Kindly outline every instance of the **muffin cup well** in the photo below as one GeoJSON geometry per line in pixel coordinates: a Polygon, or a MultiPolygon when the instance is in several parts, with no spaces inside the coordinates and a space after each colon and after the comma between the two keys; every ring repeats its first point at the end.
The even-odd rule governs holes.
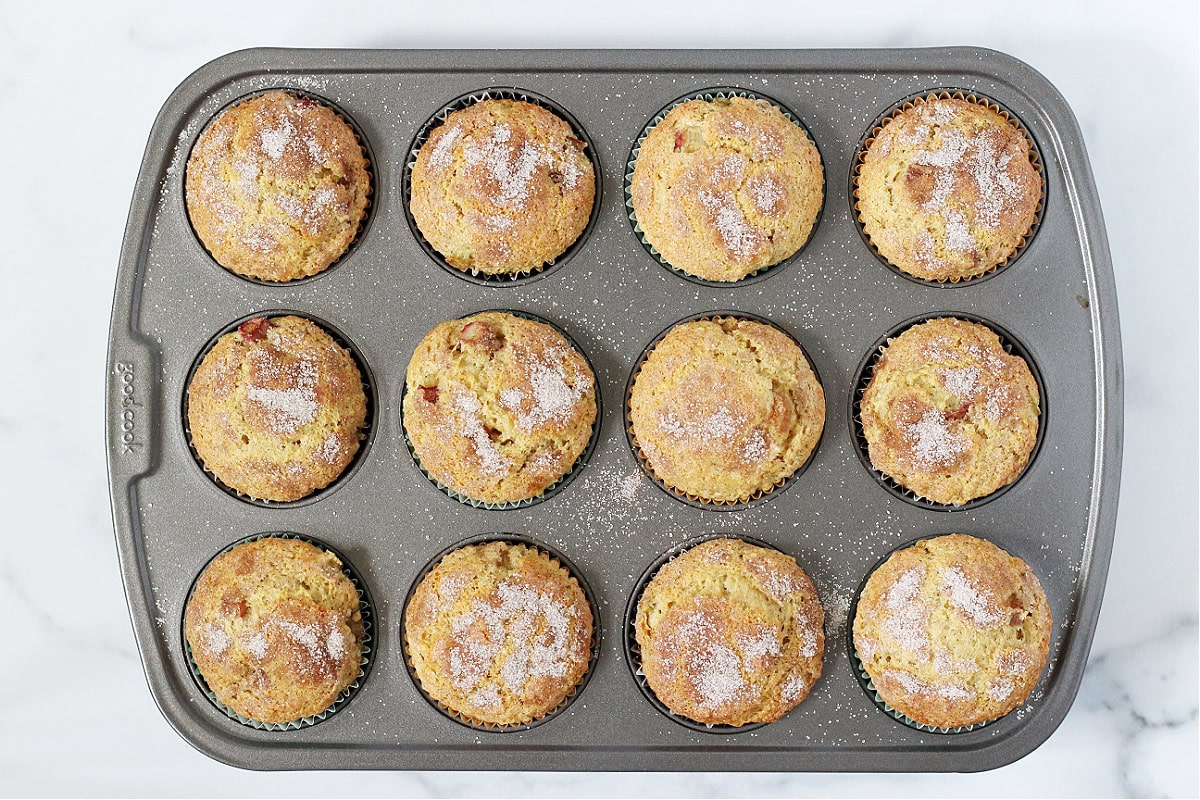
{"type": "Polygon", "coordinates": [[[525,536],[511,533],[486,533],[467,538],[443,549],[429,561],[412,582],[406,595],[400,616],[400,643],[406,669],[418,693],[441,715],[461,725],[477,730],[492,733],[504,733],[528,730],[548,722],[567,709],[583,691],[591,679],[601,650],[601,624],[598,606],[590,587],[579,569],[557,549],[525,536]],[[437,701],[426,692],[416,672],[409,650],[405,628],[405,614],[417,587],[446,556],[465,547],[499,541],[528,547],[555,561],[568,572],[584,594],[592,615],[592,641],[587,669],[571,692],[552,710],[529,721],[505,725],[481,722],[459,713],[437,701]]]}
{"type": "Polygon", "coordinates": [[[977,315],[961,312],[939,312],[917,316],[901,322],[876,340],[858,366],[855,383],[849,398],[848,419],[851,437],[860,461],[880,486],[893,495],[912,505],[932,511],[957,512],[973,510],[1002,496],[1019,483],[1032,467],[1042,447],[1048,418],[1048,403],[1045,385],[1039,368],[1026,347],[1015,337],[1001,326],[977,315]],[[1023,359],[1033,377],[1039,393],[1039,415],[1035,444],[1022,471],[1009,483],[984,496],[960,505],[942,504],[923,497],[882,472],[872,464],[861,418],[861,403],[863,395],[873,376],[876,364],[890,341],[916,325],[938,318],[952,318],[964,320],[984,326],[997,335],[1004,350],[1023,359]]]}
{"type": "Polygon", "coordinates": [[[974,285],[998,274],[1016,261],[1025,251],[1040,227],[1048,196],[1048,180],[1040,149],[1034,137],[1016,115],[999,102],[977,92],[955,89],[936,89],[919,92],[904,98],[879,115],[864,134],[859,143],[849,176],[848,196],[850,205],[850,215],[861,238],[876,259],[891,271],[903,278],[922,285],[945,286],[974,285]],[[858,182],[867,152],[876,137],[896,116],[916,106],[936,99],[957,99],[976,104],[999,114],[1022,134],[1030,148],[1030,161],[1041,177],[1042,189],[1034,220],[1012,253],[1003,261],[981,274],[972,277],[937,280],[922,278],[905,272],[882,255],[867,233],[859,209],[859,191],[858,182]]]}
{"type": "Polygon", "coordinates": [[[623,424],[627,442],[641,470],[659,488],[673,498],[691,507],[714,511],[737,511],[757,505],[779,495],[796,481],[808,468],[820,447],[825,435],[825,427],[823,423],[821,434],[808,457],[791,475],[777,482],[767,489],[757,491],[746,497],[735,500],[711,500],[673,488],[655,474],[637,441],[633,428],[631,413],[631,397],[635,382],[650,354],[669,332],[681,324],[697,321],[714,321],[731,318],[738,320],[757,322],[771,327],[785,334],[798,346],[824,393],[824,385],[815,364],[799,341],[787,331],[768,319],[753,314],[729,310],[718,310],[692,315],[678,320],[660,332],[643,350],[629,376],[625,391],[623,411],[623,424]]]}
{"type": "Polygon", "coordinates": [[[185,614],[181,616],[180,627],[182,647],[190,671],[197,687],[212,704],[229,718],[254,729],[275,732],[295,730],[313,726],[343,709],[358,692],[370,672],[374,653],[373,620],[373,606],[366,584],[351,564],[339,551],[316,538],[291,532],[270,532],[245,537],[226,546],[209,559],[193,580],[183,606],[185,610],[190,602],[199,578],[215,559],[242,544],[272,538],[293,539],[300,540],[333,554],[341,562],[343,574],[352,582],[358,594],[363,628],[362,653],[358,674],[352,683],[344,689],[330,706],[320,713],[284,723],[268,723],[245,717],[219,701],[198,668],[186,637],[185,614]]]}
{"type": "Polygon", "coordinates": [[[846,630],[846,642],[851,668],[859,685],[874,705],[895,720],[909,727],[926,733],[947,734],[957,734],[979,729],[1003,717],[994,718],[970,725],[950,727],[942,727],[925,724],[917,721],[890,706],[880,695],[856,650],[853,629],[861,594],[872,574],[878,569],[895,553],[913,546],[919,542],[938,538],[944,534],[934,534],[904,542],[892,548],[880,558],[876,562],[866,573],[854,594],[848,612],[846,630]]]}
{"type": "Polygon", "coordinates": [[[826,162],[816,139],[803,121],[781,102],[764,94],[730,86],[721,86],[701,90],[678,97],[655,114],[639,133],[626,160],[623,187],[624,207],[634,232],[643,247],[655,261],[676,275],[699,285],[724,288],[737,287],[757,282],[777,273],[797,259],[809,246],[815,237],[823,215],[827,194],[826,162]],[[726,99],[732,97],[767,101],[781,112],[788,120],[802,129],[817,151],[822,167],[822,200],[807,240],[795,253],[780,261],[764,267],[735,281],[716,281],[693,275],[667,261],[646,238],[634,211],[632,196],[632,182],[635,166],[644,141],[653,129],[678,105],[693,100],[711,101],[720,98],[726,99]]]}
{"type": "Polygon", "coordinates": [[[490,311],[509,314],[549,326],[563,336],[575,351],[581,355],[591,371],[593,378],[596,413],[588,443],[569,471],[536,496],[515,501],[496,503],[478,500],[445,485],[427,471],[420,459],[404,426],[404,401],[407,394],[407,379],[403,381],[400,395],[400,410],[401,432],[407,449],[414,463],[423,476],[435,487],[450,498],[472,507],[490,510],[503,510],[527,508],[545,501],[555,496],[570,484],[589,461],[598,443],[603,417],[602,394],[600,390],[598,374],[586,353],[568,333],[557,325],[534,314],[508,309],[488,309],[459,317],[465,319],[490,311]]]}
{"type": "Polygon", "coordinates": [[[225,494],[247,503],[266,508],[288,508],[304,506],[323,499],[348,482],[361,466],[373,441],[375,432],[375,411],[377,404],[372,373],[365,359],[355,344],[335,326],[312,314],[286,309],[275,309],[251,313],[229,324],[212,336],[194,359],[182,388],[181,419],[185,441],[194,462],[205,476],[225,494]],[[331,336],[336,343],[349,352],[359,370],[366,402],[366,415],[363,426],[359,433],[359,448],[350,462],[338,477],[328,485],[294,501],[275,501],[256,498],[228,486],[205,466],[196,449],[192,437],[188,414],[189,399],[188,394],[195,372],[204,359],[222,337],[236,330],[246,321],[261,317],[272,318],[281,316],[296,316],[309,320],[331,336]]]}
{"type": "Polygon", "coordinates": [[[735,539],[749,544],[778,552],[785,552],[771,544],[753,537],[734,533],[723,532],[696,536],[672,547],[650,564],[637,581],[627,601],[624,618],[624,633],[623,642],[626,661],[635,682],[642,693],[655,708],[676,723],[691,730],[703,733],[723,735],[741,733],[760,729],[772,723],[766,722],[748,723],[740,726],[703,723],[675,713],[660,700],[649,685],[642,670],[641,648],[636,639],[636,621],[638,605],[648,585],[664,566],[698,545],[709,541],[721,539],[735,539]]]}
{"type": "Polygon", "coordinates": [[[228,103],[212,115],[196,135],[185,164],[185,172],[180,191],[184,217],[196,243],[214,265],[222,271],[239,279],[265,286],[298,286],[317,279],[329,273],[349,259],[365,238],[374,216],[375,206],[374,198],[377,180],[374,168],[376,162],[369,141],[354,118],[337,104],[326,98],[309,91],[286,86],[277,86],[254,91],[241,96],[228,103]],[[192,149],[206,130],[227,111],[247,101],[272,92],[281,92],[314,101],[330,109],[345,123],[355,136],[364,156],[368,178],[367,204],[354,237],[340,256],[324,269],[312,275],[285,281],[272,281],[241,274],[221,264],[203,242],[193,226],[187,207],[187,195],[186,166],[190,161],[192,149]]]}
{"type": "Polygon", "coordinates": [[[411,232],[426,254],[443,269],[458,278],[477,285],[495,287],[523,286],[558,271],[582,249],[595,226],[601,211],[603,181],[599,155],[592,140],[577,119],[556,102],[540,94],[521,88],[500,86],[482,89],[464,94],[450,101],[429,118],[420,128],[409,147],[401,178],[401,204],[411,232]],[[474,269],[460,269],[451,265],[428,241],[421,232],[411,211],[412,173],[418,154],[433,130],[444,123],[450,114],[486,100],[502,99],[532,103],[558,116],[570,126],[575,137],[585,143],[584,152],[592,163],[594,174],[594,194],[592,207],[587,224],[577,238],[563,253],[539,267],[515,273],[488,274],[474,269]]]}

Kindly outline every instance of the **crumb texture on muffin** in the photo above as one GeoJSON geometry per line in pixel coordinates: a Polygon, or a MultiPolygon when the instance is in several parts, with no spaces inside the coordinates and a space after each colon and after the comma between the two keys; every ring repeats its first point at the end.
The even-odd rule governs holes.
{"type": "Polygon", "coordinates": [[[502,312],[486,312],[438,324],[418,345],[407,369],[403,416],[404,429],[422,468],[441,484],[476,501],[501,504],[535,498],[571,470],[590,442],[597,413],[595,379],[585,357],[553,326],[502,312]]]}
{"type": "Polygon", "coordinates": [[[650,351],[635,379],[629,398],[629,421],[635,443],[650,470],[669,487],[692,498],[714,502],[743,502],[777,487],[806,463],[820,439],[825,419],[824,391],[800,347],[788,335],[768,324],[726,317],[680,323],[650,351]]]}
{"type": "Polygon", "coordinates": [[[200,576],[185,611],[185,633],[196,666],[217,699],[240,715],[260,722],[282,724],[325,712],[358,676],[362,659],[364,630],[358,593],[334,554],[297,539],[267,538],[239,545],[214,559],[200,576]]]}
{"type": "Polygon", "coordinates": [[[1044,590],[1028,565],[990,542],[958,533],[925,540],[895,553],[869,577],[860,596],[853,626],[854,646],[883,701],[921,724],[946,728],[972,725],[1001,717],[1022,704],[1034,688],[1047,661],[1053,624],[1044,590]]]}
{"type": "Polygon", "coordinates": [[[641,669],[651,690],[673,712],[703,724],[739,725],[777,720],[805,699],[822,673],[824,614],[813,584],[792,556],[735,539],[715,539],[697,545],[663,566],[649,583],[638,603],[634,631],[641,653],[641,669]]]}
{"type": "Polygon", "coordinates": [[[861,401],[861,419],[872,465],[922,498],[945,504],[959,505],[987,495],[1016,480],[1027,464],[1037,440],[1040,399],[1036,382],[1025,360],[1005,351],[996,333],[981,324],[954,318],[939,318],[916,325],[889,341],[877,363],[861,401]]]}
{"type": "Polygon", "coordinates": [[[687,101],[676,106],[645,137],[637,157],[630,185],[634,213],[646,239],[670,265],[697,277],[715,281],[735,281],[792,256],[808,241],[823,201],[824,177],[820,154],[803,129],[766,100],[734,97],[687,101]]]}
{"type": "Polygon", "coordinates": [[[227,486],[256,500],[295,501],[331,484],[352,461],[359,448],[366,417],[366,397],[361,375],[353,357],[314,322],[295,316],[251,319],[219,339],[197,367],[188,388],[188,418],[190,438],[203,466],[227,486]]]}
{"type": "Polygon", "coordinates": [[[982,104],[959,98],[925,98],[886,121],[867,149],[855,184],[856,207],[868,237],[884,258],[903,271],[918,278],[940,281],[964,279],[984,274],[1005,261],[1023,243],[1035,220],[1043,191],[1043,178],[1031,159],[1029,140],[1015,125],[998,112],[982,104]]]}
{"type": "Polygon", "coordinates": [[[595,192],[595,172],[582,142],[563,118],[531,102],[500,99],[484,100],[450,114],[421,147],[412,170],[410,210],[422,235],[454,268],[488,274],[514,275],[539,269],[563,254],[584,230],[591,215],[595,192]]]}
{"type": "Polygon", "coordinates": [[[416,587],[405,611],[405,643],[412,666],[423,689],[437,703],[466,722],[499,726],[526,724],[548,715],[574,693],[587,671],[592,653],[593,621],[591,608],[579,583],[556,559],[533,547],[503,541],[463,547],[445,556],[416,587]]]}
{"type": "Polygon", "coordinates": [[[288,281],[320,273],[344,254],[357,235],[369,203],[371,179],[364,151],[353,130],[336,112],[312,99],[275,90],[241,102],[221,113],[200,135],[187,162],[186,197],[189,218],[200,239],[219,264],[245,277],[271,281],[288,281]]]}

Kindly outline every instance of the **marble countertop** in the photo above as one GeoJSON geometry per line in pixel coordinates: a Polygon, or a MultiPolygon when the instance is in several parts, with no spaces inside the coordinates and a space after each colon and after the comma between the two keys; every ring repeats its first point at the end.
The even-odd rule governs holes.
{"type": "Polygon", "coordinates": [[[565,4],[549,9],[522,2],[370,7],[300,1],[270,9],[224,0],[175,9],[127,1],[65,8],[33,3],[0,3],[0,148],[6,166],[0,186],[0,307],[8,334],[0,351],[0,481],[7,503],[0,561],[0,601],[5,623],[0,648],[0,794],[273,795],[580,795],[1195,796],[1197,787],[1197,13],[1191,2],[1041,4],[1034,15],[1005,5],[881,2],[815,9],[788,2],[728,6],[699,2],[565,4]],[[1010,766],[980,775],[685,774],[255,773],[228,768],[196,752],[173,732],[154,706],[138,661],[117,569],[107,495],[100,407],[113,279],[131,191],[154,115],[171,90],[194,68],[227,51],[263,45],[347,47],[863,47],[971,44],[1001,49],[1030,63],[1059,87],[1079,116],[1104,208],[1118,286],[1126,377],[1125,458],[1117,536],[1099,628],[1079,697],[1061,728],[1038,751],[1010,766]]]}

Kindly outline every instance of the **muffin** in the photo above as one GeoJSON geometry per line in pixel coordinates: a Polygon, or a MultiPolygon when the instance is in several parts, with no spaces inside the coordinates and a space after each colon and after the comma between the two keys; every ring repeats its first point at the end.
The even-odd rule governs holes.
{"type": "Polygon", "coordinates": [[[556,559],[533,547],[500,541],[463,547],[445,556],[415,588],[404,613],[404,641],[412,669],[423,690],[437,704],[466,723],[500,727],[527,724],[548,715],[573,695],[590,667],[593,639],[593,619],[590,605],[579,583],[556,559]]]}
{"type": "Polygon", "coordinates": [[[591,215],[596,188],[593,164],[585,152],[585,142],[576,137],[570,125],[552,112],[530,102],[502,99],[482,101],[450,114],[422,145],[412,168],[410,210],[420,232],[430,244],[455,269],[488,275],[515,276],[537,270],[561,256],[581,235],[591,215]]]}
{"type": "Polygon", "coordinates": [[[491,504],[515,503],[538,497],[570,471],[589,444],[598,412],[594,376],[587,361],[565,336],[550,325],[502,312],[486,312],[439,324],[419,343],[407,368],[402,424],[420,466],[434,481],[472,501],[491,504]]]}
{"type": "Polygon", "coordinates": [[[879,696],[887,705],[919,724],[942,728],[966,727],[999,718],[1022,704],[1034,688],[1047,660],[1053,622],[1043,588],[1027,564],[987,541],[960,533],[923,540],[896,552],[870,575],[861,592],[853,624],[853,645],[879,696]]]}
{"type": "Polygon", "coordinates": [[[700,502],[730,504],[748,501],[780,486],[808,461],[820,438],[825,420],[825,401],[822,387],[798,343],[772,325],[741,319],[717,317],[682,323],[671,329],[649,352],[635,377],[628,399],[628,422],[633,443],[645,467],[675,493],[700,502]]]}
{"type": "Polygon", "coordinates": [[[288,281],[320,273],[341,257],[354,240],[365,217],[371,191],[371,178],[363,148],[353,130],[335,111],[310,98],[275,90],[243,101],[222,112],[200,135],[186,163],[186,202],[190,221],[200,240],[220,265],[244,277],[270,281],[288,281]]]}
{"type": "Polygon", "coordinates": [[[820,155],[805,131],[766,100],[729,96],[708,100],[694,99],[676,105],[646,136],[640,146],[630,184],[632,206],[644,238],[670,265],[690,275],[713,281],[733,282],[777,263],[796,253],[809,239],[823,202],[824,178],[820,155]]]}
{"type": "Polygon", "coordinates": [[[858,215],[871,242],[886,260],[905,273],[925,280],[953,281],[982,275],[1006,261],[1025,240],[1035,221],[1043,193],[1043,178],[1035,165],[1028,138],[1000,112],[978,102],[930,95],[887,119],[862,156],[854,193],[858,215]]]}
{"type": "Polygon", "coordinates": [[[861,418],[870,460],[874,467],[920,497],[942,504],[960,505],[989,494],[1017,479],[1027,464],[1037,441],[1040,399],[1037,384],[1023,358],[1006,352],[995,332],[980,324],[953,318],[939,318],[915,325],[888,342],[876,363],[861,402],[861,418]]]}
{"type": "Polygon", "coordinates": [[[298,539],[266,538],[241,544],[215,558],[198,578],[185,610],[185,634],[195,666],[218,701],[244,717],[263,723],[281,724],[297,721],[328,710],[360,674],[364,645],[364,628],[358,592],[334,554],[298,539]]]}
{"type": "Polygon", "coordinates": [[[204,468],[231,489],[255,499],[273,501],[295,501],[331,484],[350,464],[358,450],[366,421],[366,397],[359,369],[352,355],[316,324],[296,315],[270,318],[253,318],[219,339],[197,367],[188,386],[187,419],[191,443],[204,468]]]}
{"type": "Polygon", "coordinates": [[[804,700],[821,674],[824,648],[823,611],[812,582],[791,556],[736,539],[724,538],[703,542],[664,565],[650,581],[639,600],[634,623],[643,674],[654,695],[675,714],[703,723],[737,726],[775,721],[804,700]]]}

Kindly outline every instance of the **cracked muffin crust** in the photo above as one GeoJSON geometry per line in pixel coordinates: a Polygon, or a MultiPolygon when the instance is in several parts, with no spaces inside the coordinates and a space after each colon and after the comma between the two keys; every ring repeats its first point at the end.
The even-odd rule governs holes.
{"type": "Polygon", "coordinates": [[[486,312],[439,324],[419,343],[407,368],[403,414],[403,427],[421,467],[439,483],[475,501],[500,504],[536,498],[571,470],[590,442],[597,413],[595,378],[585,358],[552,326],[502,312],[486,312]]]}
{"type": "Polygon", "coordinates": [[[218,700],[242,716],[265,723],[288,723],[327,710],[358,675],[362,661],[364,629],[357,591],[334,554],[298,539],[268,538],[239,545],[214,559],[199,578],[185,611],[185,633],[195,664],[218,700]]]}
{"type": "Polygon", "coordinates": [[[188,422],[190,439],[203,466],[227,486],[254,499],[285,502],[301,499],[332,483],[352,461],[359,448],[366,421],[366,395],[355,359],[318,325],[298,316],[258,317],[241,324],[238,329],[221,337],[199,364],[188,387],[188,422]]]}
{"type": "Polygon", "coordinates": [[[186,203],[190,221],[200,240],[220,265],[245,277],[271,281],[288,281],[320,273],[343,255],[354,240],[365,217],[371,191],[371,178],[363,148],[352,129],[336,112],[314,100],[277,90],[245,100],[221,113],[201,134],[189,156],[186,174],[186,203]]]}
{"type": "Polygon", "coordinates": [[[956,318],[939,318],[913,326],[887,343],[861,400],[861,419],[872,465],[919,496],[938,503],[960,505],[992,493],[1014,481],[1025,468],[1036,444],[1040,410],[1037,384],[1025,360],[1004,350],[996,333],[985,326],[956,318]]]}
{"type": "Polygon", "coordinates": [[[897,552],[872,573],[861,592],[853,625],[854,646],[880,696],[887,704],[921,724],[946,728],[965,726],[999,718],[1022,704],[1035,686],[1047,660],[1053,623],[1045,594],[1037,578],[1025,562],[985,540],[959,533],[924,540],[897,552]]]}
{"type": "Polygon", "coordinates": [[[788,335],[768,324],[729,317],[684,322],[672,328],[647,356],[635,378],[629,397],[629,423],[634,443],[652,473],[672,489],[692,499],[717,503],[744,502],[777,488],[808,461],[820,438],[826,417],[823,389],[800,347],[788,335]]]}
{"type": "Polygon", "coordinates": [[[767,100],[734,97],[692,100],[677,105],[646,135],[636,160],[630,188],[634,212],[647,242],[672,266],[706,280],[733,282],[790,257],[808,241],[823,202],[824,176],[819,153],[807,134],[767,100]]]}
{"type": "Polygon", "coordinates": [[[500,99],[484,100],[450,114],[421,147],[412,170],[410,209],[421,235],[456,269],[487,274],[516,275],[537,270],[561,256],[581,235],[591,215],[596,189],[594,167],[584,151],[586,144],[576,136],[568,123],[553,113],[531,102],[500,99]]]}
{"type": "Polygon", "coordinates": [[[417,586],[405,610],[405,643],[411,664],[423,689],[435,702],[469,723],[501,726],[527,724],[548,715],[574,693],[588,670],[592,653],[593,623],[591,607],[577,580],[555,559],[534,547],[497,541],[460,548],[445,556],[417,586]]]}
{"type": "Polygon", "coordinates": [[[1034,222],[1043,192],[1043,178],[1032,161],[1029,140],[1011,121],[985,105],[967,100],[934,96],[917,100],[913,106],[888,119],[867,149],[855,184],[856,207],[868,237],[885,259],[904,272],[925,280],[954,281],[984,274],[1006,260],[1024,241],[1034,222]]]}
{"type": "Polygon", "coordinates": [[[804,700],[821,674],[824,649],[824,613],[812,583],[792,556],[735,539],[716,539],[698,544],[663,566],[648,584],[638,604],[635,620],[635,636],[641,651],[641,669],[651,690],[672,712],[701,723],[737,726],[777,720],[804,700]]]}

